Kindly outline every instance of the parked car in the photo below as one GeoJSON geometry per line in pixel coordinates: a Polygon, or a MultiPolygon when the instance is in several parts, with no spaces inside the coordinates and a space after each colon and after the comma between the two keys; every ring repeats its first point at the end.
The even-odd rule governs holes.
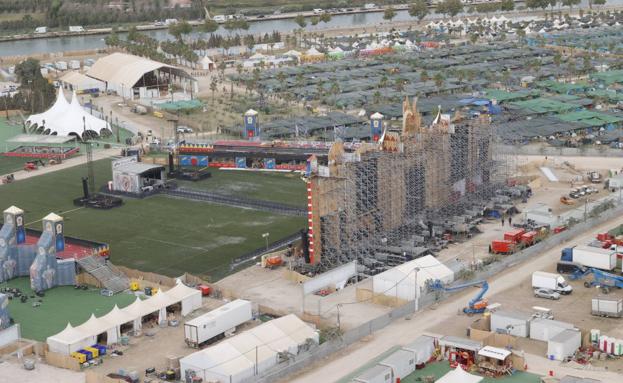
{"type": "Polygon", "coordinates": [[[178,126],[177,128],[177,132],[180,133],[193,133],[193,131],[190,127],[184,126],[178,126]]]}
{"type": "Polygon", "coordinates": [[[560,299],[560,294],[550,289],[540,288],[536,288],[538,289],[534,289],[534,293],[535,297],[543,298],[547,299],[556,300],[560,299]]]}

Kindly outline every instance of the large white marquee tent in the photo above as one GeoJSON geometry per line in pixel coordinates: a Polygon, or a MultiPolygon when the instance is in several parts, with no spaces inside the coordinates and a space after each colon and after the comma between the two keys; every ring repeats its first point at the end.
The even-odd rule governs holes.
{"type": "Polygon", "coordinates": [[[214,345],[180,359],[181,376],[186,376],[187,372],[206,381],[228,383],[235,383],[244,381],[269,369],[279,363],[280,353],[298,354],[300,346],[305,345],[310,338],[313,343],[318,344],[319,339],[318,332],[293,314],[272,320],[214,345]]]}
{"type": "Polygon", "coordinates": [[[63,136],[67,136],[71,135],[84,138],[82,133],[87,133],[91,135],[101,135],[105,133],[112,133],[110,125],[107,121],[98,118],[88,113],[82,108],[74,91],[71,102],[67,102],[63,94],[62,88],[59,88],[57,98],[52,107],[43,113],[30,115],[26,121],[29,130],[46,134],[63,136]]]}
{"type": "Polygon", "coordinates": [[[68,355],[82,348],[95,344],[99,335],[105,333],[107,344],[117,343],[121,334],[121,325],[131,324],[135,330],[140,330],[143,316],[158,312],[158,323],[162,323],[167,320],[166,308],[174,304],[181,303],[181,314],[185,316],[203,305],[200,291],[189,287],[178,281],[176,286],[167,291],[160,291],[150,298],[142,301],[138,296],[136,301],[122,309],[115,306],[112,310],[102,317],[96,317],[92,314],[88,320],[79,326],[74,327],[69,323],[63,331],[47,338],[47,342],[50,351],[68,355]]]}
{"type": "Polygon", "coordinates": [[[392,268],[382,273],[373,276],[373,290],[375,294],[381,294],[409,301],[415,299],[415,287],[417,278],[417,285],[422,292],[428,280],[439,280],[446,285],[454,281],[454,272],[430,254],[422,257],[392,268]],[[417,273],[413,270],[418,269],[417,273]]]}

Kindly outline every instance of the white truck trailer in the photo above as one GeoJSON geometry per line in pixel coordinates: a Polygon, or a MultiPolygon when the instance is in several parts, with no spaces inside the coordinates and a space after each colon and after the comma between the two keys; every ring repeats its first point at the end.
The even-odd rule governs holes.
{"type": "Polygon", "coordinates": [[[599,247],[585,246],[576,246],[576,247],[565,249],[563,251],[563,256],[561,260],[571,261],[585,266],[608,271],[615,269],[617,262],[617,254],[615,250],[598,248],[599,247]]]}
{"type": "Polygon", "coordinates": [[[623,299],[621,298],[606,296],[600,296],[602,295],[592,298],[592,315],[606,317],[614,317],[619,318],[623,316],[623,299]]]}
{"type": "Polygon", "coordinates": [[[532,274],[532,288],[543,288],[553,290],[562,294],[572,294],[573,288],[567,284],[566,279],[559,274],[557,274],[539,271],[537,271],[532,274]]]}
{"type": "Polygon", "coordinates": [[[219,338],[225,334],[228,330],[233,330],[238,326],[252,319],[252,303],[245,300],[237,299],[185,323],[184,325],[185,341],[189,346],[198,348],[201,345],[215,338],[219,338]]]}

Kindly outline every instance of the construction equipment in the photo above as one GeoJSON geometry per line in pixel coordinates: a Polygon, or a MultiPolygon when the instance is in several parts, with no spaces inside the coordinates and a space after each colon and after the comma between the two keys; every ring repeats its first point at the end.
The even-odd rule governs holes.
{"type": "Polygon", "coordinates": [[[599,172],[595,171],[591,171],[589,172],[588,173],[588,177],[591,183],[601,183],[603,179],[601,174],[599,172]]]}
{"type": "Polygon", "coordinates": [[[566,205],[571,205],[575,204],[575,201],[569,197],[564,195],[560,197],[560,202],[566,205]]]}
{"type": "Polygon", "coordinates": [[[449,287],[445,286],[440,280],[436,280],[427,284],[428,290],[439,290],[449,292],[461,290],[468,287],[477,286],[481,286],[481,289],[477,295],[469,301],[468,306],[463,308],[463,312],[469,315],[483,313],[487,307],[489,301],[484,296],[489,288],[488,282],[485,279],[449,287]]]}
{"type": "Polygon", "coordinates": [[[584,286],[588,288],[593,287],[599,287],[603,294],[608,294],[611,288],[623,288],[623,276],[617,275],[602,271],[598,269],[592,268],[588,268],[586,272],[580,277],[584,277],[592,273],[593,277],[592,281],[584,281],[584,286]]]}

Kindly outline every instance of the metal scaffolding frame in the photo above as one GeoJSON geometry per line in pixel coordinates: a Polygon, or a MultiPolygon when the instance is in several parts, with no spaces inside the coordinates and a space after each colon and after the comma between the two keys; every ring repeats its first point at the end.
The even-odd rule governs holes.
{"type": "Polygon", "coordinates": [[[356,153],[345,153],[338,142],[331,150],[326,168],[322,166],[308,178],[309,263],[315,272],[322,272],[353,260],[364,266],[366,274],[374,274],[419,255],[422,248],[441,238],[444,232],[463,232],[474,217],[480,217],[491,198],[502,188],[513,171],[512,156],[496,152],[497,137],[488,115],[475,118],[464,118],[458,115],[452,117],[439,113],[431,126],[423,126],[415,104],[405,101],[403,108],[403,129],[401,134],[386,132],[380,143],[364,145],[356,153]]]}

